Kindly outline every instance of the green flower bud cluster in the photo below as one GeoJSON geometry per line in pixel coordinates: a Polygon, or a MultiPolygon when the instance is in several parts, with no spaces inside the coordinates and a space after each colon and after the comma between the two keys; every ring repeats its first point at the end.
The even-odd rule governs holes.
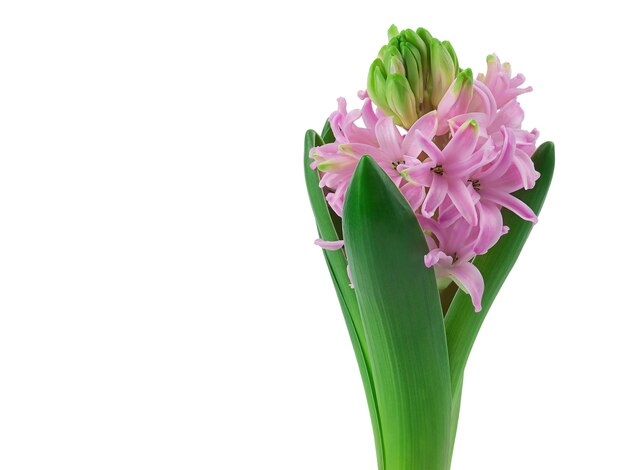
{"type": "Polygon", "coordinates": [[[419,117],[436,108],[442,98],[459,73],[457,56],[451,44],[447,41],[440,41],[435,38],[424,28],[419,28],[415,31],[407,29],[400,32],[394,24],[388,31],[389,41],[380,51],[378,57],[371,65],[368,76],[367,88],[370,98],[386,114],[393,117],[395,123],[408,129],[419,117]]]}

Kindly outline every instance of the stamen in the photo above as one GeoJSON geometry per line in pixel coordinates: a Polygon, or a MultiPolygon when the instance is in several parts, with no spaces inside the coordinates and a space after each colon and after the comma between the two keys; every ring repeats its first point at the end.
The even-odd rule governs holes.
{"type": "Polygon", "coordinates": [[[430,169],[430,171],[431,171],[438,175],[442,175],[445,173],[441,164],[437,164],[436,166],[430,169]]]}
{"type": "Polygon", "coordinates": [[[471,179],[473,180],[468,180],[469,183],[470,181],[472,185],[474,190],[478,191],[476,192],[480,191],[480,181],[476,179],[471,179]]]}
{"type": "Polygon", "coordinates": [[[400,164],[404,164],[406,162],[403,160],[396,160],[398,161],[393,161],[391,164],[395,171],[397,168],[400,164]]]}

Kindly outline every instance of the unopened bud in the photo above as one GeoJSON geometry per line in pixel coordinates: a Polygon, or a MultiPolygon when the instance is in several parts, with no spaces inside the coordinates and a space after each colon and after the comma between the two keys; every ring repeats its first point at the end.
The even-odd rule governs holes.
{"type": "Polygon", "coordinates": [[[458,73],[458,61],[454,50],[448,41],[441,42],[433,37],[425,28],[399,31],[393,24],[388,30],[388,44],[381,48],[378,58],[373,62],[368,75],[368,92],[371,99],[384,113],[394,118],[394,122],[408,128],[421,116],[436,108],[458,73]]]}

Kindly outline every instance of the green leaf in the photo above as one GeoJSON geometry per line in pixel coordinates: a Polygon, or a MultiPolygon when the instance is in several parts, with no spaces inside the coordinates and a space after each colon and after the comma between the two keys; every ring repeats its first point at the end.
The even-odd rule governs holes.
{"type": "MultiPolygon", "coordinates": [[[[468,295],[459,290],[455,296],[446,314],[445,321],[449,354],[453,396],[460,393],[463,373],[471,350],[484,319],[496,296],[517,259],[532,229],[532,224],[519,218],[507,210],[503,210],[504,222],[510,229],[488,253],[475,259],[474,263],[482,273],[485,284],[481,312],[475,313],[468,295]]],[[[514,195],[526,203],[538,215],[545,200],[552,179],[554,168],[554,143],[546,142],[539,147],[533,156],[535,167],[541,174],[533,189],[519,191],[514,195]]]]}
{"type": "MultiPolygon", "coordinates": [[[[327,119],[323,128],[321,136],[322,139],[324,144],[332,143],[335,142],[335,137],[332,130],[329,119],[328,121],[327,119]]],[[[305,163],[307,160],[309,155],[305,155],[305,163]]]]}
{"type": "Polygon", "coordinates": [[[369,352],[371,371],[378,402],[386,468],[396,470],[439,470],[448,468],[450,439],[451,395],[448,356],[442,311],[433,270],[425,267],[423,258],[428,249],[421,229],[414,214],[406,200],[381,168],[369,156],[361,158],[350,184],[344,205],[343,226],[347,255],[352,274],[369,352]]]}
{"type": "MultiPolygon", "coordinates": [[[[377,455],[379,462],[379,469],[384,469],[384,456],[376,394],[371,376],[367,347],[365,341],[360,313],[354,290],[349,286],[350,282],[347,272],[347,263],[343,250],[333,251],[324,250],[324,256],[338,297],[355,354],[364,386],[373,428],[377,455]]],[[[319,186],[319,175],[317,171],[310,168],[311,161],[308,155],[311,149],[324,143],[320,137],[312,129],[305,133],[304,154],[304,168],[307,190],[316,221],[319,235],[321,239],[329,241],[340,240],[322,190],[319,186]]],[[[329,130],[324,134],[332,136],[332,131],[329,126],[324,126],[329,130]]]]}
{"type": "Polygon", "coordinates": [[[452,463],[452,459],[459,419],[462,394],[463,375],[462,377],[461,375],[460,384],[454,391],[454,393],[452,396],[452,404],[450,442],[450,464],[452,463]]]}

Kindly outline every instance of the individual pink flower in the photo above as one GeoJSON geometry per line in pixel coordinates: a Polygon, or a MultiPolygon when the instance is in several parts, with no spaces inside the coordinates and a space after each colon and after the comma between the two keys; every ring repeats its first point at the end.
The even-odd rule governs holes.
{"type": "Polygon", "coordinates": [[[468,112],[471,104],[474,100],[474,90],[473,79],[470,69],[464,69],[456,78],[444,95],[437,109],[439,122],[437,135],[443,135],[449,133],[451,129],[455,130],[465,122],[470,119],[477,121],[480,127],[486,129],[486,122],[480,122],[484,115],[480,114],[474,115],[468,112]],[[453,128],[450,121],[455,119],[463,121],[453,128]]]}
{"type": "Polygon", "coordinates": [[[518,88],[525,82],[525,78],[522,74],[518,74],[514,77],[511,77],[511,67],[509,63],[502,64],[496,54],[492,54],[487,57],[487,65],[488,63],[487,74],[478,74],[478,80],[484,83],[491,91],[499,108],[503,106],[510,101],[521,94],[532,91],[532,87],[518,88]]]}
{"type": "Polygon", "coordinates": [[[476,254],[472,247],[476,234],[477,228],[470,225],[464,219],[460,218],[450,226],[444,229],[433,219],[419,217],[421,226],[426,232],[426,238],[430,251],[425,255],[424,260],[427,267],[434,267],[436,276],[441,287],[445,287],[446,280],[455,282],[462,290],[468,293],[477,312],[482,309],[481,301],[484,289],[484,283],[481,273],[471,262],[476,254]]]}
{"type": "Polygon", "coordinates": [[[511,169],[515,164],[516,143],[514,134],[504,127],[500,130],[503,136],[503,144],[499,155],[491,165],[479,169],[471,174],[470,180],[478,199],[476,207],[479,213],[480,223],[480,228],[475,247],[476,254],[483,254],[492,246],[502,234],[502,216],[500,211],[501,207],[505,207],[520,217],[533,223],[537,223],[537,217],[527,205],[512,195],[512,193],[522,188],[523,184],[518,172],[511,169]]]}
{"type": "Polygon", "coordinates": [[[514,133],[518,144],[514,157],[514,165],[522,180],[524,189],[532,188],[538,176],[530,159],[536,148],[535,143],[539,133],[535,130],[529,132],[521,129],[524,113],[520,105],[515,99],[518,95],[531,91],[532,87],[518,88],[524,81],[524,77],[520,74],[511,79],[510,64],[501,65],[498,57],[494,54],[488,57],[488,72],[486,76],[479,74],[479,79],[473,82],[473,86],[467,86],[468,78],[461,73],[445,95],[438,109],[440,121],[439,134],[443,133],[441,122],[447,122],[451,130],[456,130],[468,119],[473,119],[478,123],[482,138],[491,137],[496,148],[501,148],[502,142],[500,128],[505,127],[514,133]]]}
{"type": "Polygon", "coordinates": [[[341,215],[347,187],[361,156],[353,151],[354,146],[359,146],[361,150],[368,152],[376,150],[377,143],[375,131],[375,126],[380,118],[374,113],[370,99],[366,98],[361,110],[353,110],[348,113],[345,98],[338,98],[338,110],[331,114],[329,122],[336,141],[311,150],[310,157],[314,160],[310,167],[319,170],[322,174],[320,181],[320,187],[326,187],[333,190],[327,194],[327,200],[332,209],[339,215],[341,215]],[[354,123],[361,117],[366,127],[359,127],[354,123]]]}
{"type": "Polygon", "coordinates": [[[373,109],[372,103],[369,98],[364,97],[364,102],[361,110],[356,109],[348,112],[346,99],[341,97],[338,100],[338,110],[332,113],[328,120],[335,137],[335,141],[339,144],[344,143],[358,142],[376,146],[377,142],[374,130],[380,116],[377,116],[373,109]],[[360,127],[355,124],[361,117],[365,127],[360,127]]]}
{"type": "Polygon", "coordinates": [[[412,182],[429,188],[422,207],[422,214],[431,218],[447,196],[458,210],[461,216],[467,220],[472,226],[477,224],[478,218],[467,180],[467,176],[473,171],[486,163],[488,156],[488,147],[476,148],[480,132],[477,122],[470,119],[463,124],[455,133],[449,143],[441,150],[430,140],[421,134],[417,134],[418,143],[428,157],[423,163],[403,169],[403,174],[412,182]]]}

